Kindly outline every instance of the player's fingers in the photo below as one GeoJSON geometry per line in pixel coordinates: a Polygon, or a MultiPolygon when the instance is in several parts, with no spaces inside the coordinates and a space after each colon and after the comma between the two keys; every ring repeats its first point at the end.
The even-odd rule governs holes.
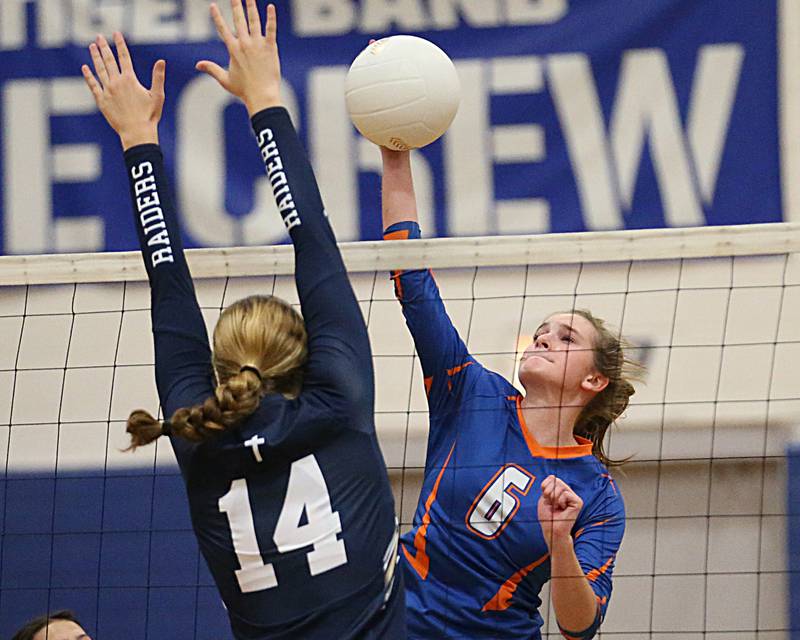
{"type": "Polygon", "coordinates": [[[246,0],[247,18],[248,26],[250,34],[256,36],[262,36],[262,26],[260,14],[255,0],[246,0]]]}
{"type": "Polygon", "coordinates": [[[102,96],[102,89],[90,69],[89,66],[84,64],[81,69],[84,79],[96,102],[99,102],[102,96]]]}
{"type": "Polygon", "coordinates": [[[556,486],[556,482],[557,478],[553,475],[549,475],[543,480],[541,485],[543,492],[546,492],[551,495],[554,490],[556,486]]]}
{"type": "Polygon", "coordinates": [[[207,74],[216,80],[223,88],[228,89],[228,72],[216,63],[206,60],[197,62],[196,67],[197,70],[207,74]]]}
{"type": "Polygon", "coordinates": [[[213,2],[210,7],[210,13],[216,29],[221,39],[229,49],[235,37],[230,30],[218,6],[213,2]]]}
{"type": "Polygon", "coordinates": [[[154,65],[151,78],[151,93],[157,97],[163,97],[165,93],[164,89],[166,72],[166,61],[160,58],[154,65]]]}
{"type": "Polygon", "coordinates": [[[106,38],[102,35],[98,35],[98,39],[97,43],[109,77],[120,74],[120,71],[113,53],[106,38]]]}
{"type": "Polygon", "coordinates": [[[231,0],[231,7],[233,15],[233,21],[236,33],[239,38],[244,38],[249,36],[249,32],[242,2],[242,0],[231,0]]]}
{"type": "Polygon", "coordinates": [[[120,32],[114,32],[113,36],[122,72],[127,72],[134,73],[132,61],[126,42],[123,36],[120,32]]]}
{"type": "Polygon", "coordinates": [[[89,48],[90,54],[97,77],[104,87],[106,87],[109,81],[108,73],[98,47],[96,43],[92,43],[89,48]]]}
{"type": "Polygon", "coordinates": [[[275,5],[271,3],[267,6],[266,40],[271,44],[276,44],[277,24],[277,17],[275,5]]]}

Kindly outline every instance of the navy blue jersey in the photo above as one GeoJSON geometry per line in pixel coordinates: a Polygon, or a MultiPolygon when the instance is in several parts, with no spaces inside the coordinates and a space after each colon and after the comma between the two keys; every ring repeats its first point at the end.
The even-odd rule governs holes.
{"type": "MultiPolygon", "coordinates": [[[[428,398],[430,425],[423,485],[411,531],[401,539],[401,561],[406,579],[409,637],[421,640],[438,638],[539,640],[542,621],[540,591],[550,577],[549,553],[537,515],[542,480],[554,473],[582,498],[584,504],[572,532],[576,556],[595,593],[598,605],[596,623],[588,630],[571,630],[582,640],[593,636],[605,613],[611,593],[611,575],[625,525],[624,503],[606,468],[592,454],[592,443],[579,437],[571,446],[551,447],[541,446],[527,429],[520,406],[521,396],[508,380],[488,370],[472,357],[447,315],[431,272],[427,270],[394,272],[395,289],[420,360],[428,398]]],[[[419,226],[411,221],[389,227],[386,239],[419,238],[419,226]]]]}
{"type": "MultiPolygon", "coordinates": [[[[278,205],[295,247],[297,288],[308,335],[308,356],[300,396],[291,400],[275,393],[265,396],[256,412],[237,428],[198,446],[175,436],[171,439],[186,487],[195,534],[227,609],[235,637],[244,640],[287,638],[405,638],[402,583],[393,579],[396,550],[396,533],[393,498],[373,423],[374,390],[372,361],[366,328],[327,219],[310,166],[285,109],[275,108],[256,113],[252,121],[278,205]]],[[[137,229],[151,287],[157,387],[164,414],[203,402],[215,389],[208,338],[181,245],[176,215],[158,146],[141,145],[125,152],[137,229]]]]}

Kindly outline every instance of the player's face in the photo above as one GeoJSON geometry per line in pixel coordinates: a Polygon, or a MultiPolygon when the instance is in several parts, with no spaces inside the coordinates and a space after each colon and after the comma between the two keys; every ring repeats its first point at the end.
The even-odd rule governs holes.
{"type": "Polygon", "coordinates": [[[590,321],[580,315],[564,313],[552,316],[546,319],[536,330],[533,341],[524,351],[519,366],[519,378],[524,387],[545,385],[550,387],[561,388],[566,393],[582,390],[591,391],[590,385],[586,382],[596,374],[594,350],[596,330],[590,321]]]}
{"type": "Polygon", "coordinates": [[[90,636],[77,624],[73,622],[64,620],[52,621],[46,628],[40,630],[34,635],[33,640],[91,640],[90,636]]]}

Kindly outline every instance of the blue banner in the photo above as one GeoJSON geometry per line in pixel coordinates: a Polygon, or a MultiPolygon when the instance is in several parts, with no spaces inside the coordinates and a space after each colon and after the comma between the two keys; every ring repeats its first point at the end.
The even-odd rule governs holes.
{"type": "MultiPolygon", "coordinates": [[[[279,34],[287,102],[312,158],[330,217],[340,240],[375,239],[380,236],[379,155],[351,126],[344,106],[343,81],[350,62],[372,37],[411,32],[434,41],[454,59],[463,85],[459,115],[443,139],[416,153],[415,172],[423,226],[427,236],[481,235],[769,222],[791,218],[784,192],[792,151],[782,140],[796,100],[783,89],[779,64],[782,42],[796,38],[781,27],[791,2],[758,0],[382,0],[278,0],[279,34]]],[[[167,99],[160,134],[177,197],[187,246],[255,245],[286,241],[244,111],[211,79],[193,70],[197,59],[227,60],[202,0],[3,0],[0,4],[0,170],[2,190],[0,246],[5,254],[134,249],[136,245],[118,140],[97,112],[80,75],[80,65],[89,61],[86,45],[99,32],[123,31],[129,39],[140,79],[149,84],[151,66],[159,56],[167,59],[167,99]]]]}

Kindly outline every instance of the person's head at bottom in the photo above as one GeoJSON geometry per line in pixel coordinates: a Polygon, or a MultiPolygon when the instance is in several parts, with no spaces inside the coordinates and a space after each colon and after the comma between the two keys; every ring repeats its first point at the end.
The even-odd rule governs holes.
{"type": "Polygon", "coordinates": [[[68,610],[62,610],[38,617],[30,621],[23,627],[15,633],[11,640],[92,640],[81,626],[74,614],[68,610]]]}
{"type": "Polygon", "coordinates": [[[201,404],[176,410],[164,425],[144,410],[135,410],[129,417],[127,431],[131,436],[131,449],[148,444],[165,433],[170,433],[194,442],[202,442],[236,425],[255,411],[266,393],[277,393],[289,398],[296,398],[302,389],[304,365],[307,359],[307,335],[303,318],[291,305],[278,297],[254,295],[234,302],[222,312],[214,330],[212,360],[217,383],[214,393],[201,404]]]}

